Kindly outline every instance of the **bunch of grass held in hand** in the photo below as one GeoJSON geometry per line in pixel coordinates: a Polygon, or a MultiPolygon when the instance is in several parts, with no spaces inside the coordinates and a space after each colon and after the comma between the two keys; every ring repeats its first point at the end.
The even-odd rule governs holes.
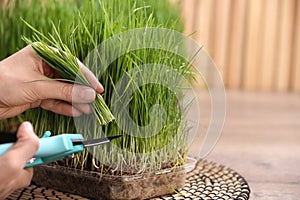
{"type": "MultiPolygon", "coordinates": [[[[33,42],[29,39],[25,37],[24,39],[35,51],[39,57],[43,60],[50,66],[56,70],[64,78],[60,80],[62,81],[69,82],[87,86],[91,86],[83,73],[80,69],[79,64],[77,58],[73,55],[69,49],[62,41],[54,25],[53,29],[55,32],[55,36],[50,37],[50,40],[41,33],[25,22],[31,29],[35,30],[34,38],[35,42],[33,42]],[[47,45],[43,40],[43,39],[47,41],[51,46],[47,45]]],[[[100,94],[97,94],[95,101],[91,104],[94,116],[97,118],[99,125],[103,125],[115,119],[100,94]]]]}
{"type": "MultiPolygon", "coordinates": [[[[38,28],[42,33],[52,32],[52,24],[59,24],[65,28],[73,16],[75,11],[77,11],[81,2],[80,0],[51,0],[47,1],[33,0],[8,0],[5,5],[0,5],[0,60],[1,60],[13,54],[25,46],[26,42],[21,38],[22,36],[31,37],[34,31],[28,27],[25,23],[22,22],[21,18],[23,19],[33,26],[38,28]]],[[[20,115],[10,119],[4,119],[0,120],[0,132],[15,132],[19,123],[25,119],[20,115]]],[[[38,132],[39,136],[44,133],[38,132]]]]}
{"type": "MultiPolygon", "coordinates": [[[[137,174],[155,171],[184,164],[186,160],[187,150],[187,136],[189,129],[183,118],[183,113],[187,105],[179,106],[178,94],[167,87],[159,84],[161,77],[162,66],[168,66],[184,77],[190,74],[189,63],[176,54],[157,49],[144,48],[129,52],[130,44],[128,44],[128,51],[109,64],[105,71],[98,58],[92,58],[84,64],[99,78],[105,89],[103,97],[98,96],[93,106],[93,115],[84,115],[77,119],[59,115],[37,108],[27,111],[18,117],[21,121],[28,120],[32,121],[36,131],[41,135],[44,131],[49,130],[54,134],[67,133],[82,133],[86,139],[115,135],[123,135],[123,137],[113,141],[111,145],[103,145],[76,155],[75,159],[60,161],[59,164],[84,170],[93,170],[98,172],[122,175],[127,174],[137,174]],[[149,83],[149,76],[140,76],[140,66],[151,62],[151,83],[149,83]],[[152,117],[155,105],[159,105],[165,110],[162,114],[163,124],[160,117],[152,117]],[[129,116],[131,120],[138,126],[129,127],[133,134],[129,134],[127,130],[130,124],[125,116],[129,116]],[[133,87],[134,91],[128,98],[124,97],[133,87]],[[121,82],[122,90],[117,92],[117,85],[121,82]],[[118,119],[102,126],[113,119],[113,114],[118,119]],[[139,128],[148,126],[150,124],[152,128],[148,129],[139,128]]],[[[88,54],[104,41],[114,35],[136,28],[160,27],[181,30],[177,9],[170,6],[167,0],[156,1],[130,0],[119,1],[115,0],[89,0],[82,3],[74,13],[72,17],[67,19],[67,24],[63,18],[61,23],[54,23],[48,32],[40,31],[39,26],[24,19],[33,36],[25,35],[24,40],[33,47],[37,54],[64,77],[61,81],[65,81],[85,85],[89,84],[80,71],[76,58],[84,61],[88,54]]],[[[171,74],[166,81],[171,82],[176,86],[175,90],[179,93],[184,91],[182,84],[182,78],[171,74]]],[[[176,43],[170,43],[170,38],[166,37],[163,45],[176,50],[176,43]]],[[[103,53],[97,50],[95,55],[103,53]]]]}

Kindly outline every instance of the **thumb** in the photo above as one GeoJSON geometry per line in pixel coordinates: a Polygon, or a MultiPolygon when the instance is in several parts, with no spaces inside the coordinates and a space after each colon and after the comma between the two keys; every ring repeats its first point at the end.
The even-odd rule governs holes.
{"type": "Polygon", "coordinates": [[[38,150],[39,146],[39,139],[35,134],[32,126],[30,122],[25,122],[20,125],[20,126],[17,133],[17,142],[10,149],[6,154],[6,156],[7,156],[14,159],[14,162],[23,168],[28,161],[33,157],[34,153],[38,150]]]}
{"type": "Polygon", "coordinates": [[[4,155],[0,157],[0,163],[1,169],[3,169],[5,173],[0,173],[0,199],[3,199],[16,189],[29,185],[33,175],[33,169],[31,168],[24,169],[24,166],[37,150],[39,146],[39,142],[38,138],[34,133],[32,125],[28,121],[21,124],[17,133],[17,141],[4,155]]]}

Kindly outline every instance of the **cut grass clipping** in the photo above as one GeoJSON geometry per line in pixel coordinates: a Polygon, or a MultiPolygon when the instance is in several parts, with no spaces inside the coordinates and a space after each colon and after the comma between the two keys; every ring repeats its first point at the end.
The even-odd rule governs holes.
{"type": "MultiPolygon", "coordinates": [[[[35,31],[34,37],[36,41],[34,42],[29,39],[24,37],[24,39],[35,51],[39,57],[43,60],[50,66],[59,72],[60,75],[64,78],[62,81],[88,86],[90,85],[86,78],[80,69],[77,59],[70,51],[66,45],[62,42],[60,37],[56,31],[55,31],[57,39],[56,40],[53,36],[49,39],[32,27],[27,23],[27,25],[35,31]],[[46,40],[55,47],[55,48],[48,45],[42,41],[39,35],[46,40]]],[[[100,125],[106,124],[114,119],[114,117],[100,94],[97,94],[95,100],[91,105],[93,109],[93,113],[100,125]]],[[[56,30],[54,25],[52,29],[56,30]]]]}

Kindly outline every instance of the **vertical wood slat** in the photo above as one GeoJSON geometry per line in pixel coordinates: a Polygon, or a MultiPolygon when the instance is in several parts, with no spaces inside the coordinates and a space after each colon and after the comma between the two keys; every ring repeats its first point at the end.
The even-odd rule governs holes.
{"type": "MultiPolygon", "coordinates": [[[[199,22],[210,22],[210,19],[204,18],[204,16],[199,14],[200,13],[209,13],[210,8],[209,10],[205,9],[205,6],[201,5],[202,0],[193,0],[185,1],[187,0],[182,0],[180,1],[181,13],[181,18],[184,23],[185,27],[184,34],[191,37],[196,40],[198,39],[199,46],[203,45],[203,43],[208,43],[210,34],[209,29],[212,26],[208,24],[210,23],[204,24],[199,24],[199,22]],[[199,28],[201,31],[201,37],[203,33],[203,38],[205,38],[204,42],[199,39],[199,28]],[[209,27],[207,28],[201,28],[203,27],[209,27]],[[198,11],[201,10],[200,12],[198,11]],[[202,12],[205,11],[207,12],[202,12]]],[[[206,84],[203,79],[201,75],[197,73],[197,71],[192,65],[192,69],[195,73],[195,77],[196,81],[192,84],[198,88],[198,87],[202,88],[206,86],[206,84]]],[[[208,72],[206,71],[204,72],[201,73],[207,74],[208,72]]],[[[189,46],[187,46],[188,50],[189,52],[189,46]]],[[[208,1],[204,1],[205,3],[208,1]]],[[[206,15],[209,16],[211,15],[206,15]]]]}
{"type": "Polygon", "coordinates": [[[227,81],[227,85],[229,88],[238,89],[241,87],[241,79],[243,55],[244,43],[245,25],[246,1],[248,0],[232,0],[232,10],[230,22],[228,48],[228,61],[226,66],[227,68],[226,73],[227,81]]]}
{"type": "Polygon", "coordinates": [[[289,0],[280,0],[280,8],[281,8],[280,12],[279,39],[278,58],[278,65],[275,84],[276,84],[276,89],[280,91],[284,91],[288,90],[289,82],[289,77],[291,66],[292,45],[293,27],[293,21],[294,11],[295,1],[289,0]]]}
{"type": "MultiPolygon", "coordinates": [[[[196,18],[194,30],[196,31],[193,37],[199,44],[200,46],[203,45],[204,49],[208,51],[210,54],[212,51],[211,45],[213,40],[212,33],[214,32],[213,27],[214,29],[213,10],[214,6],[213,1],[201,0],[197,0],[195,5],[191,5],[191,6],[195,6],[196,11],[195,16],[196,18]]],[[[204,74],[210,79],[214,78],[212,77],[210,69],[205,68],[205,71],[200,72],[204,74]]],[[[201,77],[201,81],[203,81],[201,77]]]]}
{"type": "Polygon", "coordinates": [[[292,76],[292,88],[295,92],[296,91],[300,92],[300,1],[298,0],[296,10],[296,16],[295,14],[296,19],[295,24],[294,39],[293,58],[293,62],[292,60],[293,66],[293,68],[291,76],[292,76]]]}
{"type": "Polygon", "coordinates": [[[211,43],[212,37],[211,37],[213,30],[212,21],[213,21],[212,17],[213,1],[202,0],[198,0],[195,5],[196,7],[196,18],[195,27],[194,27],[196,32],[194,36],[195,40],[196,40],[202,45],[210,52],[213,50],[209,47],[211,47],[211,43]]]}
{"type": "Polygon", "coordinates": [[[182,12],[181,17],[185,27],[184,34],[189,35],[195,31],[194,22],[195,24],[195,12],[194,5],[195,5],[197,0],[190,0],[188,1],[184,0],[180,2],[181,14],[182,12]]]}
{"type": "Polygon", "coordinates": [[[223,80],[226,82],[227,79],[225,75],[226,73],[226,67],[225,65],[227,61],[227,53],[228,41],[229,25],[229,21],[231,6],[231,0],[215,0],[215,20],[214,18],[215,24],[214,33],[212,33],[214,42],[213,43],[213,47],[212,56],[217,66],[223,75],[223,80]]]}
{"type": "Polygon", "coordinates": [[[252,1],[247,1],[248,5],[247,26],[246,30],[245,53],[243,76],[243,87],[249,90],[253,90],[257,89],[258,85],[259,67],[258,67],[260,59],[261,51],[261,36],[260,32],[261,26],[261,18],[263,9],[263,5],[261,0],[250,0],[252,1]]]}
{"type": "Polygon", "coordinates": [[[261,68],[259,84],[259,89],[266,91],[275,90],[275,74],[276,60],[278,53],[278,43],[277,41],[278,37],[278,33],[279,23],[278,25],[279,17],[279,0],[264,0],[265,5],[262,19],[263,21],[262,31],[263,37],[262,58],[260,68],[261,68]]]}
{"type": "Polygon", "coordinates": [[[300,21],[300,0],[238,0],[223,1],[219,0],[180,0],[188,5],[189,9],[185,9],[189,16],[194,16],[195,20],[187,19],[189,34],[195,31],[197,32],[193,37],[208,50],[213,59],[222,70],[226,86],[236,89],[257,90],[276,90],[283,91],[296,90],[300,91],[300,43],[300,21]],[[230,17],[227,16],[228,11],[230,17]]]}

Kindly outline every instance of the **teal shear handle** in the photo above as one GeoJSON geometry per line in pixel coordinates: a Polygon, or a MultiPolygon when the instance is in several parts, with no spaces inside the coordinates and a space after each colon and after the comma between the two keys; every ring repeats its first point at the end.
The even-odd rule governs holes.
{"type": "MultiPolygon", "coordinates": [[[[72,141],[75,140],[83,140],[83,136],[80,134],[63,134],[50,137],[51,133],[47,131],[42,138],[39,139],[40,143],[40,147],[34,155],[32,159],[25,166],[25,168],[48,163],[54,162],[54,161],[63,159],[69,156],[70,155],[80,152],[84,150],[84,146],[85,145],[81,144],[74,145],[72,141]]],[[[8,143],[4,144],[0,144],[0,155],[2,155],[10,149],[14,144],[15,143],[8,143]]]]}

